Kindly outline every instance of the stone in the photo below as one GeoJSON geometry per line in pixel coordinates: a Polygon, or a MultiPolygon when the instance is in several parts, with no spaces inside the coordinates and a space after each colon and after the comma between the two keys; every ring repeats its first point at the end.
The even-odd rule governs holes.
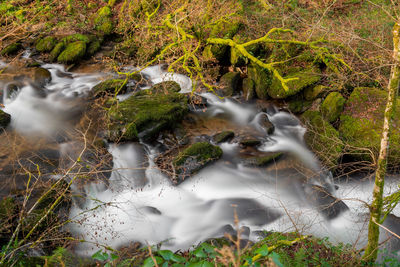
{"type": "Polygon", "coordinates": [[[253,147],[257,146],[261,144],[261,141],[256,139],[245,139],[240,141],[240,145],[243,147],[253,147]]]}
{"type": "Polygon", "coordinates": [[[50,36],[48,36],[44,38],[38,40],[35,47],[38,52],[48,52],[52,51],[52,50],[55,46],[57,42],[57,41],[54,37],[50,36]]]}
{"type": "Polygon", "coordinates": [[[112,95],[112,96],[126,93],[127,87],[124,79],[110,79],[102,82],[93,87],[90,94],[96,97],[108,95],[112,95]]]}
{"type": "Polygon", "coordinates": [[[215,143],[221,143],[229,141],[234,137],[234,132],[232,131],[223,131],[213,136],[213,139],[215,143]]]}
{"type": "Polygon", "coordinates": [[[255,87],[256,96],[260,99],[267,99],[269,98],[268,91],[270,87],[271,83],[271,75],[268,70],[264,69],[257,65],[253,63],[252,64],[248,66],[248,78],[249,78],[254,81],[255,87]]]}
{"type": "Polygon", "coordinates": [[[42,87],[51,81],[52,78],[51,75],[50,71],[44,68],[42,68],[38,67],[40,68],[35,68],[33,74],[33,82],[37,85],[41,87],[42,87]]]}
{"type": "Polygon", "coordinates": [[[95,20],[94,19],[95,28],[97,31],[105,35],[109,35],[113,32],[113,28],[112,13],[111,8],[108,6],[104,6],[98,10],[95,20]]]}
{"type": "Polygon", "coordinates": [[[58,57],[65,48],[65,43],[63,42],[59,42],[59,44],[58,42],[52,50],[51,50],[49,58],[52,62],[56,61],[58,57]]]}
{"type": "Polygon", "coordinates": [[[4,128],[8,126],[8,125],[11,121],[11,115],[10,115],[2,110],[0,108],[0,128],[4,128]]]}
{"type": "Polygon", "coordinates": [[[181,89],[180,85],[177,82],[173,81],[163,81],[165,82],[158,83],[152,86],[150,89],[151,92],[156,94],[163,93],[167,94],[170,93],[176,93],[182,90],[181,89]]]}
{"type": "Polygon", "coordinates": [[[303,93],[305,100],[311,101],[316,99],[317,98],[322,96],[323,92],[326,92],[328,89],[328,87],[323,85],[317,85],[315,86],[311,86],[306,88],[303,92],[303,93]]]}
{"type": "Polygon", "coordinates": [[[240,73],[238,72],[229,72],[225,74],[220,78],[220,86],[222,93],[223,96],[231,97],[237,93],[240,79],[240,73]]]}
{"type": "Polygon", "coordinates": [[[275,153],[272,152],[268,153],[267,154],[267,155],[259,157],[255,157],[249,158],[245,160],[245,165],[250,166],[261,167],[265,167],[279,159],[282,155],[283,154],[279,152],[275,153]]]}
{"type": "Polygon", "coordinates": [[[82,41],[79,41],[68,44],[64,51],[58,56],[57,60],[61,63],[75,63],[79,60],[85,55],[86,49],[86,43],[82,41]]]}
{"type": "Polygon", "coordinates": [[[245,100],[248,101],[254,99],[256,95],[255,90],[255,84],[253,80],[249,78],[245,78],[244,80],[243,78],[243,86],[242,84],[243,91],[243,95],[245,100]]]}
{"type": "Polygon", "coordinates": [[[1,50],[0,55],[1,56],[8,56],[15,55],[18,51],[22,49],[22,45],[19,43],[13,43],[7,46],[3,49],[1,50]]]}
{"type": "Polygon", "coordinates": [[[326,120],[332,123],[338,119],[340,115],[343,110],[346,99],[338,92],[331,92],[325,99],[322,103],[321,108],[320,106],[321,113],[326,120]]]}

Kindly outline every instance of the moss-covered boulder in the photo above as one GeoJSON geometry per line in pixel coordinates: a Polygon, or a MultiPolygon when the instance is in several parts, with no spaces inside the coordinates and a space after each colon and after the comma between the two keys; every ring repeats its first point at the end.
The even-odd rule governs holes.
{"type": "Polygon", "coordinates": [[[7,127],[11,120],[11,116],[7,113],[0,109],[0,128],[4,128],[7,127]]]}
{"type": "Polygon", "coordinates": [[[254,99],[256,95],[255,90],[255,84],[253,80],[249,78],[245,78],[244,80],[243,78],[242,88],[243,92],[243,96],[246,101],[254,99]]]}
{"type": "Polygon", "coordinates": [[[93,42],[92,40],[87,48],[86,56],[87,54],[87,56],[91,56],[95,54],[96,52],[100,50],[101,46],[101,42],[97,40],[93,40],[93,42]]]}
{"type": "Polygon", "coordinates": [[[79,41],[68,44],[64,51],[63,50],[56,60],[61,63],[74,63],[81,59],[85,55],[86,49],[86,43],[82,41],[79,41]]]}
{"type": "Polygon", "coordinates": [[[261,144],[261,141],[257,139],[245,139],[240,141],[240,145],[243,147],[253,147],[257,146],[261,144]]]}
{"type": "Polygon", "coordinates": [[[282,153],[278,152],[275,153],[271,152],[270,153],[266,153],[266,155],[259,157],[252,157],[245,160],[244,164],[248,166],[263,167],[267,166],[272,163],[273,163],[277,160],[282,156],[282,153]]]}
{"type": "Polygon", "coordinates": [[[312,103],[312,101],[308,101],[301,98],[297,98],[293,99],[290,99],[288,102],[288,109],[293,113],[298,114],[296,113],[301,113],[305,111],[311,107],[312,103]]]}
{"type": "Polygon", "coordinates": [[[40,86],[43,86],[51,81],[52,78],[51,75],[50,71],[44,68],[38,67],[40,68],[35,68],[33,72],[33,79],[34,83],[40,86]]]}
{"type": "Polygon", "coordinates": [[[305,142],[310,149],[314,152],[323,163],[323,164],[329,168],[335,168],[337,165],[339,160],[342,155],[343,149],[343,145],[339,138],[339,134],[337,130],[328,122],[323,118],[320,112],[316,111],[307,111],[302,114],[301,119],[307,129],[307,131],[304,137],[305,142]]]}
{"type": "Polygon", "coordinates": [[[288,79],[293,79],[286,83],[288,90],[285,90],[280,80],[278,80],[275,76],[272,78],[272,82],[270,87],[268,90],[268,95],[274,99],[283,99],[296,94],[300,92],[307,87],[315,84],[320,81],[321,77],[321,71],[317,68],[312,67],[307,69],[293,72],[289,70],[288,74],[283,78],[288,79]]]}
{"type": "MultiPolygon", "coordinates": [[[[173,81],[163,81],[165,82],[158,83],[154,85],[150,88],[150,91],[155,94],[161,94],[176,93],[182,90],[181,89],[180,85],[177,82],[173,81]]],[[[140,80],[142,78],[136,77],[140,80]]]]}
{"type": "Polygon", "coordinates": [[[234,137],[234,132],[232,131],[223,131],[213,136],[213,139],[215,143],[219,143],[226,142],[230,140],[234,137]]]}
{"type": "Polygon", "coordinates": [[[183,151],[174,159],[173,164],[175,168],[176,174],[175,178],[177,183],[180,183],[191,175],[207,165],[208,164],[221,158],[223,152],[221,148],[217,146],[212,145],[207,142],[200,142],[194,144],[187,148],[183,151]]]}
{"type": "Polygon", "coordinates": [[[55,46],[51,51],[49,57],[50,61],[56,61],[58,57],[65,48],[65,44],[64,42],[60,42],[55,45],[55,46]]]}
{"type": "Polygon", "coordinates": [[[125,80],[121,79],[110,79],[102,82],[93,87],[90,94],[96,97],[107,95],[116,95],[126,93],[127,88],[125,80]]]}
{"type": "MultiPolygon", "coordinates": [[[[342,138],[352,149],[347,151],[353,160],[360,161],[374,162],[370,152],[377,158],[379,152],[381,135],[382,131],[384,114],[387,98],[387,92],[376,88],[361,87],[354,90],[345,104],[344,110],[340,118],[339,132],[342,138]]],[[[388,168],[400,169],[400,109],[396,108],[392,123],[392,129],[388,159],[388,168]]],[[[400,106],[400,100],[397,100],[396,106],[400,106]]],[[[371,165],[372,169],[375,166],[371,165]]]]}
{"type": "Polygon", "coordinates": [[[220,78],[220,86],[222,93],[223,96],[228,96],[228,97],[232,96],[237,93],[239,85],[240,77],[240,73],[238,72],[229,72],[225,74],[220,78]]]}
{"type": "Polygon", "coordinates": [[[321,107],[320,108],[321,113],[326,120],[330,122],[333,122],[338,119],[340,115],[343,110],[346,99],[338,92],[331,92],[325,99],[322,103],[321,107]]]}
{"type": "Polygon", "coordinates": [[[188,111],[187,102],[187,98],[185,95],[171,92],[167,94],[162,93],[156,94],[149,90],[142,90],[122,102],[116,103],[111,106],[108,112],[110,120],[108,139],[112,141],[119,141],[136,140],[141,139],[147,141],[157,138],[161,131],[172,128],[181,121],[188,111]]]}
{"type": "Polygon", "coordinates": [[[271,83],[271,75],[269,71],[253,63],[253,64],[249,65],[248,68],[248,76],[250,79],[254,81],[256,94],[259,99],[268,99],[268,91],[270,87],[271,83]]]}
{"type": "Polygon", "coordinates": [[[3,49],[1,50],[0,55],[1,56],[9,56],[14,55],[19,52],[22,48],[22,47],[21,43],[20,43],[16,42],[18,43],[13,43],[7,46],[3,49]]]}
{"type": "Polygon", "coordinates": [[[69,35],[63,38],[62,40],[66,45],[72,43],[80,41],[85,43],[88,44],[91,40],[90,36],[78,33],[76,34],[69,35]]]}
{"type": "Polygon", "coordinates": [[[327,87],[323,85],[318,85],[314,86],[310,86],[305,89],[304,89],[303,93],[304,97],[305,100],[310,101],[314,100],[317,98],[322,96],[324,92],[328,91],[328,87],[327,87]]]}
{"type": "Polygon", "coordinates": [[[38,40],[35,47],[38,52],[50,52],[54,48],[57,43],[57,39],[51,36],[48,36],[44,38],[38,40]]]}
{"type": "Polygon", "coordinates": [[[105,35],[109,35],[113,32],[113,28],[112,13],[111,8],[108,6],[104,6],[98,10],[95,20],[94,19],[95,28],[97,31],[105,35]]]}

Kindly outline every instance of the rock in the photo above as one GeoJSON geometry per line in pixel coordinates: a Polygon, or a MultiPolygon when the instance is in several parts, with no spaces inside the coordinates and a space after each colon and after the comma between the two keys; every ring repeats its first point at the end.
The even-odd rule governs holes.
{"type": "Polygon", "coordinates": [[[176,93],[182,90],[181,89],[180,85],[177,82],[173,81],[163,81],[165,82],[158,83],[154,85],[150,88],[150,91],[155,94],[159,94],[162,93],[166,94],[171,93],[176,93]]]}
{"type": "Polygon", "coordinates": [[[327,91],[328,89],[329,88],[323,85],[317,85],[315,86],[311,86],[306,88],[303,92],[303,93],[305,100],[311,101],[316,99],[317,98],[322,96],[323,92],[327,91]]]}
{"type": "Polygon", "coordinates": [[[11,121],[11,115],[10,115],[2,110],[0,108],[0,128],[4,128],[8,126],[8,125],[11,121]]]}
{"type": "Polygon", "coordinates": [[[243,78],[243,86],[242,84],[243,91],[243,95],[246,101],[248,101],[254,99],[256,95],[255,90],[255,84],[253,80],[249,78],[245,78],[244,80],[243,78]]]}
{"type": "Polygon", "coordinates": [[[223,131],[213,136],[213,139],[215,143],[220,143],[230,141],[234,136],[234,132],[230,131],[223,131]]]}
{"type": "Polygon", "coordinates": [[[100,41],[96,40],[95,40],[91,42],[90,42],[89,46],[88,46],[86,54],[89,56],[91,56],[95,54],[96,52],[100,50],[101,46],[101,45],[100,41]]]}
{"type": "Polygon", "coordinates": [[[46,37],[41,39],[37,42],[35,47],[38,52],[48,52],[52,51],[52,50],[55,46],[57,41],[54,37],[50,36],[48,36],[46,37]]]}
{"type": "Polygon", "coordinates": [[[98,10],[97,15],[94,21],[95,27],[96,30],[101,33],[105,35],[109,35],[113,32],[113,28],[112,13],[111,9],[109,6],[105,6],[98,10]]]}
{"type": "Polygon", "coordinates": [[[61,40],[63,41],[65,45],[69,45],[68,44],[80,41],[85,43],[88,44],[90,43],[90,37],[86,35],[77,33],[78,34],[73,34],[65,37],[61,40]]]}
{"type": "Polygon", "coordinates": [[[277,153],[269,152],[271,153],[267,153],[267,155],[260,157],[254,157],[246,159],[244,163],[249,166],[263,167],[267,166],[272,163],[279,159],[282,155],[283,154],[279,152],[277,153]]]}
{"type": "Polygon", "coordinates": [[[51,81],[52,77],[51,78],[51,74],[47,69],[41,68],[35,68],[33,74],[33,82],[37,85],[41,87],[42,87],[51,81]]]}
{"type": "Polygon", "coordinates": [[[229,72],[225,74],[220,78],[220,86],[222,93],[223,97],[224,96],[230,97],[237,93],[240,79],[240,73],[238,72],[229,72]]]}
{"type": "Polygon", "coordinates": [[[252,147],[257,146],[261,144],[261,141],[260,141],[256,139],[245,139],[240,141],[240,145],[243,147],[252,147]]]}
{"type": "Polygon", "coordinates": [[[164,130],[172,127],[181,121],[188,111],[187,102],[187,97],[181,94],[172,92],[167,94],[155,94],[149,90],[142,90],[122,102],[116,103],[111,106],[108,112],[111,122],[109,129],[110,133],[108,138],[112,141],[136,140],[139,138],[148,141],[157,138],[160,132],[164,130]]]}
{"type": "Polygon", "coordinates": [[[208,164],[217,160],[221,157],[223,153],[222,149],[217,146],[213,146],[207,142],[200,142],[194,144],[187,148],[183,151],[174,159],[173,164],[176,171],[176,175],[175,179],[178,184],[194,173],[198,171],[204,167],[208,164]]]}
{"type": "Polygon", "coordinates": [[[271,83],[271,75],[268,70],[264,69],[253,63],[252,64],[248,66],[248,78],[252,79],[254,81],[256,94],[259,99],[268,99],[268,91],[270,87],[271,83]]]}
{"type": "Polygon", "coordinates": [[[65,48],[65,46],[64,42],[61,42],[57,43],[50,53],[49,59],[53,62],[53,61],[57,61],[56,60],[61,53],[65,48]]]}
{"type": "MultiPolygon", "coordinates": [[[[384,114],[387,97],[387,92],[376,88],[360,87],[354,90],[345,104],[344,110],[340,118],[339,132],[344,142],[354,149],[348,151],[352,159],[358,161],[366,161],[374,164],[374,160],[366,149],[370,150],[377,158],[379,152],[381,136],[383,125],[384,114]]],[[[400,133],[399,129],[400,123],[400,110],[395,108],[395,113],[392,120],[393,129],[391,133],[390,147],[388,155],[388,169],[396,169],[400,168],[400,133]]],[[[398,98],[396,105],[400,106],[400,101],[398,98]]],[[[374,168],[373,164],[370,168],[374,168]]]]}
{"type": "Polygon", "coordinates": [[[81,59],[85,54],[86,48],[86,43],[82,41],[79,41],[68,44],[65,50],[58,56],[57,60],[61,63],[74,63],[81,59]]]}
{"type": "Polygon", "coordinates": [[[289,74],[282,78],[286,79],[297,78],[294,80],[292,80],[286,83],[288,90],[286,91],[283,87],[281,82],[275,77],[272,78],[272,82],[270,87],[268,90],[268,95],[274,99],[283,99],[296,94],[300,92],[307,87],[315,84],[320,81],[321,77],[319,68],[310,68],[303,70],[289,74]]]}
{"type": "Polygon", "coordinates": [[[322,103],[321,108],[321,113],[326,120],[330,122],[333,122],[337,120],[343,110],[346,99],[338,92],[331,92],[325,99],[322,103]]]}
{"type": "Polygon", "coordinates": [[[267,134],[271,135],[274,132],[275,128],[273,124],[271,122],[266,114],[262,114],[259,120],[260,125],[264,128],[267,133],[267,134]]]}
{"type": "Polygon", "coordinates": [[[292,99],[294,100],[290,100],[288,104],[288,109],[293,113],[300,113],[304,112],[311,107],[312,103],[312,101],[306,101],[302,99],[292,99]]]}
{"type": "Polygon", "coordinates": [[[13,43],[9,45],[5,47],[5,48],[1,50],[0,55],[1,56],[8,56],[15,55],[21,48],[22,50],[22,45],[19,43],[13,43]]]}
{"type": "Polygon", "coordinates": [[[127,87],[124,79],[109,79],[98,84],[92,88],[91,93],[94,97],[97,97],[107,95],[112,95],[112,96],[126,93],[127,87]]]}
{"type": "Polygon", "coordinates": [[[316,111],[310,111],[310,110],[303,113],[301,117],[302,122],[306,125],[307,131],[304,137],[305,142],[308,146],[328,168],[335,168],[342,154],[343,149],[343,145],[339,138],[339,133],[329,122],[325,121],[320,112],[316,111]]]}

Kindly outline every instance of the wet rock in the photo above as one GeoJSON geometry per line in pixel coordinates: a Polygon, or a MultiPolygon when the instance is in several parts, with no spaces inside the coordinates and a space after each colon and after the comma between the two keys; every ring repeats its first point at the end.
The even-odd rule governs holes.
{"type": "Polygon", "coordinates": [[[220,85],[221,91],[223,96],[225,96],[229,97],[234,95],[237,93],[240,79],[240,73],[236,72],[229,72],[225,74],[220,78],[220,85]]]}
{"type": "Polygon", "coordinates": [[[272,163],[273,163],[277,160],[282,156],[282,153],[278,152],[279,153],[274,153],[270,152],[272,153],[266,153],[268,154],[260,157],[257,157],[249,158],[244,161],[244,164],[248,166],[263,167],[267,166],[272,163]]]}
{"type": "Polygon", "coordinates": [[[89,56],[91,56],[95,54],[96,52],[100,50],[101,46],[101,45],[100,41],[96,40],[92,40],[94,41],[90,42],[89,46],[87,48],[86,54],[89,56]]]}
{"type": "Polygon", "coordinates": [[[112,96],[126,93],[127,88],[125,80],[119,79],[109,79],[98,84],[92,88],[91,93],[93,96],[97,97],[106,95],[110,95],[112,96]]]}
{"type": "Polygon", "coordinates": [[[261,141],[260,141],[256,139],[245,139],[240,141],[240,145],[243,147],[253,147],[257,146],[261,144],[261,141]]]}
{"type": "Polygon", "coordinates": [[[41,87],[45,85],[51,81],[51,74],[47,69],[41,68],[35,68],[33,74],[33,82],[37,85],[41,87]]]}
{"type": "Polygon", "coordinates": [[[20,83],[16,82],[10,82],[12,83],[8,83],[5,88],[7,97],[10,98],[11,98],[16,95],[18,91],[22,86],[20,83]]]}
{"type": "Polygon", "coordinates": [[[326,120],[330,122],[333,122],[337,120],[343,110],[346,99],[338,92],[331,92],[325,99],[322,103],[321,108],[321,113],[326,120]]]}
{"type": "Polygon", "coordinates": [[[253,63],[252,64],[248,66],[248,78],[249,78],[254,81],[256,94],[259,99],[269,99],[268,90],[271,84],[271,75],[268,70],[264,69],[253,63]]]}
{"type": "Polygon", "coordinates": [[[194,144],[187,148],[183,151],[174,159],[173,164],[175,168],[176,174],[174,181],[179,184],[190,176],[204,167],[208,164],[217,160],[221,157],[223,153],[222,149],[217,146],[214,146],[206,142],[200,142],[194,144]]]}
{"type": "Polygon", "coordinates": [[[260,118],[259,122],[262,127],[264,128],[267,133],[267,134],[271,135],[274,132],[275,128],[273,124],[271,122],[266,114],[263,114],[260,118]]]}
{"type": "Polygon", "coordinates": [[[154,85],[150,88],[150,91],[155,94],[159,94],[164,93],[162,94],[175,93],[181,91],[181,87],[180,86],[177,82],[173,81],[163,81],[165,82],[158,83],[154,85]]]}
{"type": "Polygon", "coordinates": [[[60,42],[55,45],[55,46],[51,51],[49,57],[50,61],[54,62],[55,61],[56,61],[58,57],[65,48],[65,44],[64,42],[60,42]]]}
{"type": "Polygon", "coordinates": [[[288,104],[288,108],[291,112],[296,114],[298,113],[302,113],[309,109],[311,107],[312,103],[311,101],[306,101],[302,99],[292,99],[294,100],[290,100],[288,104]]]}
{"type": "Polygon", "coordinates": [[[57,58],[58,62],[63,63],[74,63],[81,59],[85,55],[86,47],[86,43],[82,41],[79,41],[68,44],[64,51],[62,51],[60,55],[57,58]]]}
{"type": "Polygon", "coordinates": [[[234,132],[232,131],[223,131],[213,136],[213,139],[215,143],[220,143],[230,141],[234,136],[234,132]]]}
{"type": "Polygon", "coordinates": [[[87,35],[76,33],[78,34],[74,34],[64,37],[62,40],[63,43],[64,41],[64,44],[68,44],[78,42],[78,41],[83,42],[86,44],[89,44],[90,42],[90,37],[87,35]]]}
{"type": "Polygon", "coordinates": [[[52,51],[52,50],[55,46],[57,42],[57,41],[54,37],[50,36],[48,36],[44,38],[38,40],[35,47],[38,52],[48,52],[52,51]]]}
{"type": "Polygon", "coordinates": [[[139,138],[147,141],[156,139],[161,131],[171,128],[182,120],[188,111],[186,96],[178,93],[161,94],[155,94],[150,90],[142,90],[122,102],[113,104],[108,112],[111,122],[109,126],[110,133],[108,139],[112,141],[125,140],[136,140],[139,138]]]}
{"type": "Polygon", "coordinates": [[[0,128],[4,128],[8,126],[8,125],[11,121],[11,115],[10,115],[2,110],[0,108],[0,128]]]}
{"type": "Polygon", "coordinates": [[[14,55],[19,52],[22,48],[22,45],[19,43],[13,43],[7,46],[3,49],[1,50],[0,55],[1,56],[10,56],[14,55]]]}
{"type": "Polygon", "coordinates": [[[272,82],[270,88],[268,88],[268,95],[275,99],[283,99],[296,94],[300,92],[307,87],[316,84],[321,78],[321,71],[317,68],[312,67],[307,69],[295,72],[289,72],[283,79],[289,79],[294,78],[294,80],[288,81],[286,84],[289,90],[285,90],[282,85],[281,81],[274,77],[272,78],[272,82]]]}
{"type": "Polygon", "coordinates": [[[316,206],[319,211],[329,220],[333,219],[337,217],[341,214],[349,209],[347,205],[341,200],[336,198],[323,187],[318,185],[312,185],[306,184],[304,187],[305,193],[306,196],[311,203],[316,206]]]}
{"type": "MultiPolygon", "coordinates": [[[[383,125],[383,120],[387,97],[387,92],[376,88],[361,87],[354,90],[345,104],[344,110],[340,118],[339,132],[343,139],[352,149],[348,151],[351,155],[351,159],[355,161],[365,161],[374,164],[376,163],[371,157],[370,152],[365,152],[365,150],[355,148],[362,148],[367,149],[373,153],[377,159],[379,151],[381,136],[383,125]]],[[[393,130],[391,134],[391,138],[390,147],[388,155],[388,165],[389,169],[396,169],[400,168],[400,131],[398,130],[400,125],[400,109],[395,109],[395,113],[392,120],[393,130]]],[[[397,100],[396,106],[400,106],[400,100],[397,100]]]]}
{"type": "Polygon", "coordinates": [[[95,28],[97,31],[105,35],[109,35],[113,32],[113,28],[112,13],[111,8],[108,6],[104,6],[98,10],[95,20],[94,19],[95,28]]]}
{"type": "Polygon", "coordinates": [[[244,80],[243,78],[243,86],[242,84],[243,91],[243,95],[245,100],[248,101],[254,99],[256,95],[255,90],[255,84],[253,80],[249,78],[245,78],[244,80]]]}
{"type": "Polygon", "coordinates": [[[306,111],[301,117],[302,122],[304,123],[307,129],[304,139],[309,148],[310,148],[327,167],[332,168],[336,168],[338,161],[342,154],[343,150],[343,145],[339,138],[339,133],[330,123],[326,121],[318,111],[306,111]]]}
{"type": "Polygon", "coordinates": [[[314,86],[311,86],[306,88],[303,93],[305,100],[310,101],[314,100],[317,98],[322,96],[322,94],[328,90],[328,87],[327,87],[323,85],[318,85],[314,86]]]}

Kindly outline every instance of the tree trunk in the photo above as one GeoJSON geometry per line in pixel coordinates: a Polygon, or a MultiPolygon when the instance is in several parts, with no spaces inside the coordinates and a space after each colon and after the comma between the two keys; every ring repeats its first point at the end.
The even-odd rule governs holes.
{"type": "Polygon", "coordinates": [[[379,240],[379,225],[376,223],[381,223],[383,196],[384,180],[386,173],[388,148],[389,146],[389,138],[391,127],[391,120],[393,113],[399,87],[400,75],[400,28],[400,22],[395,24],[393,31],[393,42],[394,46],[393,51],[393,61],[394,61],[391,72],[388,88],[388,97],[384,117],[384,122],[378,159],[373,194],[373,199],[370,208],[370,218],[368,232],[368,242],[363,259],[366,261],[375,262],[377,257],[379,240]]]}

